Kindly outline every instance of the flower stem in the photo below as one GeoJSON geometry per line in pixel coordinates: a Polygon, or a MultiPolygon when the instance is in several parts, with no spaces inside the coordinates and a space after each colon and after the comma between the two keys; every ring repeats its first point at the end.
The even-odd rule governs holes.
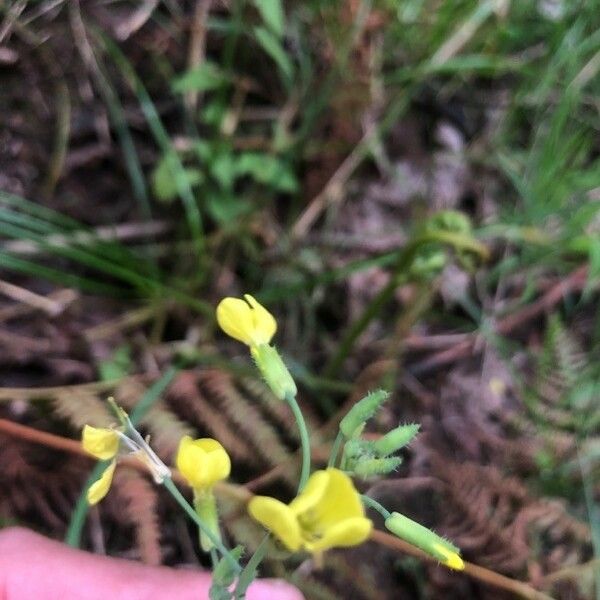
{"type": "Polygon", "coordinates": [[[380,503],[368,496],[363,494],[361,496],[361,500],[366,507],[372,508],[381,514],[382,517],[386,520],[391,517],[391,513],[384,507],[380,503]]]}
{"type": "Polygon", "coordinates": [[[344,434],[339,430],[338,433],[333,444],[330,455],[328,463],[328,467],[334,467],[336,463],[337,458],[344,439],[344,434]]]}
{"type": "Polygon", "coordinates": [[[224,545],[202,521],[192,507],[187,501],[173,482],[172,479],[167,477],[162,482],[165,487],[193,521],[195,522],[200,529],[226,559],[230,562],[237,574],[241,571],[241,567],[224,545]]]}
{"type": "Polygon", "coordinates": [[[285,399],[289,405],[294,415],[300,436],[302,453],[302,463],[300,479],[298,487],[298,492],[301,492],[305,485],[310,475],[311,457],[310,442],[308,432],[305,421],[299,406],[295,397],[291,395],[286,395],[285,399]]]}

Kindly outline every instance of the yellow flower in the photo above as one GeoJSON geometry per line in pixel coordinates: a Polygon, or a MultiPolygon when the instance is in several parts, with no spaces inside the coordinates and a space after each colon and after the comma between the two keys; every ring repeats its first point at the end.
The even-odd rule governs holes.
{"type": "Polygon", "coordinates": [[[105,497],[109,490],[113,477],[116,466],[116,460],[112,460],[108,467],[103,472],[99,479],[94,482],[89,488],[87,492],[87,500],[90,505],[94,505],[101,501],[105,497]]]}
{"type": "Polygon", "coordinates": [[[112,458],[117,454],[119,447],[119,436],[115,430],[104,428],[96,428],[85,424],[82,434],[82,443],[83,447],[88,453],[101,460],[107,460],[112,458]]]}
{"type": "Polygon", "coordinates": [[[363,505],[351,479],[343,472],[333,467],[313,473],[303,491],[288,505],[270,497],[256,496],[250,501],[248,509],[251,516],[275,534],[289,550],[296,551],[302,548],[312,553],[319,553],[333,547],[348,547],[357,545],[363,542],[369,537],[373,523],[366,517],[363,505]]]}
{"type": "Polygon", "coordinates": [[[228,477],[231,469],[230,459],[226,451],[218,441],[208,438],[193,440],[190,436],[185,436],[181,439],[176,459],[176,466],[192,488],[199,489],[212,487],[216,482],[228,477]]]}
{"type": "Polygon", "coordinates": [[[269,344],[277,329],[277,323],[272,314],[268,311],[249,294],[245,294],[243,299],[228,297],[223,299],[217,307],[216,312],[217,321],[222,330],[228,335],[252,348],[255,348],[264,344],[269,344]]]}

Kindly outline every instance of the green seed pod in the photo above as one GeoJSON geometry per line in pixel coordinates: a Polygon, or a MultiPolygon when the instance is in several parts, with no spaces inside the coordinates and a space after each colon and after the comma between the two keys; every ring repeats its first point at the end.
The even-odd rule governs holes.
{"type": "Polygon", "coordinates": [[[344,447],[344,456],[349,459],[356,459],[367,456],[372,458],[374,454],[374,442],[365,440],[358,438],[354,438],[347,442],[344,447]]]}
{"type": "Polygon", "coordinates": [[[422,525],[397,512],[393,512],[389,518],[385,521],[385,525],[388,530],[398,537],[416,546],[448,566],[453,569],[460,570],[464,569],[464,563],[459,554],[460,550],[451,543],[422,525]]]}
{"type": "Polygon", "coordinates": [[[288,396],[295,397],[297,393],[297,388],[293,379],[281,357],[275,347],[266,344],[262,344],[251,348],[251,352],[258,368],[263,376],[265,381],[278,399],[283,400],[288,396]]]}
{"type": "Polygon", "coordinates": [[[402,463],[402,459],[399,457],[390,457],[386,458],[375,458],[357,459],[352,469],[355,475],[365,478],[372,476],[387,474],[395,470],[402,463]]]}
{"type": "Polygon", "coordinates": [[[397,451],[410,443],[417,434],[420,428],[420,424],[406,424],[398,427],[392,430],[382,437],[372,443],[372,449],[376,455],[383,457],[387,456],[397,451]]]}
{"type": "Polygon", "coordinates": [[[354,405],[345,416],[340,423],[339,428],[347,439],[353,438],[360,434],[366,421],[372,417],[377,410],[389,397],[389,393],[384,390],[378,390],[370,393],[354,405]]]}

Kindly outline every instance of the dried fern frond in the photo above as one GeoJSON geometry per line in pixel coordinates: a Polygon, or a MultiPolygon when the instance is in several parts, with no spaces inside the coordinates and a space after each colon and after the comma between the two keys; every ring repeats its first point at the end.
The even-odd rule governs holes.
{"type": "Polygon", "coordinates": [[[201,391],[198,384],[198,375],[190,371],[185,371],[178,374],[167,393],[167,400],[172,407],[187,420],[191,422],[200,429],[206,428],[210,435],[219,440],[235,460],[243,461],[248,464],[256,465],[255,454],[248,442],[240,436],[238,431],[232,427],[223,412],[209,402],[201,391]]]}
{"type": "Polygon", "coordinates": [[[42,530],[53,531],[58,535],[62,535],[70,518],[73,506],[80,493],[86,473],[80,458],[53,451],[41,446],[19,442],[13,438],[0,435],[0,517],[4,521],[27,519],[42,530]]]}
{"type": "MultiPolygon", "coordinates": [[[[292,456],[290,452],[280,439],[273,425],[267,422],[257,407],[249,401],[238,391],[229,375],[221,371],[215,369],[206,371],[200,374],[199,379],[200,386],[219,408],[225,412],[229,420],[238,431],[238,435],[243,434],[263,461],[270,466],[274,466],[284,463],[289,462],[292,456]]],[[[295,473],[285,472],[281,474],[288,482],[293,483],[296,479],[295,473]]]]}
{"type": "Polygon", "coordinates": [[[159,565],[162,561],[160,541],[160,527],[157,513],[158,503],[157,488],[136,470],[122,466],[116,470],[110,499],[114,518],[123,524],[134,527],[136,547],[139,552],[141,560],[149,565],[159,565]]]}
{"type": "Polygon", "coordinates": [[[257,404],[259,404],[272,419],[286,434],[291,440],[297,443],[299,440],[298,430],[294,419],[286,404],[276,399],[272,392],[261,380],[248,377],[243,377],[238,380],[242,391],[250,397],[257,400],[257,404]]]}
{"type": "Polygon", "coordinates": [[[88,424],[98,427],[107,427],[116,420],[111,413],[105,401],[99,399],[94,393],[83,391],[73,392],[65,389],[51,401],[56,415],[66,420],[78,431],[88,424]]]}
{"type": "MultiPolygon", "coordinates": [[[[433,455],[432,466],[437,477],[445,483],[444,500],[448,503],[444,512],[443,533],[449,536],[466,554],[477,558],[477,564],[487,565],[499,572],[516,574],[523,571],[531,557],[531,536],[534,529],[548,538],[546,542],[555,548],[566,543],[571,548],[575,548],[581,560],[589,548],[590,539],[589,528],[569,515],[562,503],[534,499],[522,482],[516,478],[504,476],[496,467],[479,465],[475,463],[456,463],[445,457],[433,455]]],[[[545,547],[543,563],[551,553],[545,547]]]]}

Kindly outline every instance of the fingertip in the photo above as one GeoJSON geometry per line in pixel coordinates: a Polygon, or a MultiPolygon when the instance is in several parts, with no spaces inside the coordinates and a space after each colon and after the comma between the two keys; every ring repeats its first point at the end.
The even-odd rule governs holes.
{"type": "Polygon", "coordinates": [[[246,597],[247,600],[304,600],[303,594],[295,587],[284,581],[276,579],[256,580],[248,589],[246,597]]]}

